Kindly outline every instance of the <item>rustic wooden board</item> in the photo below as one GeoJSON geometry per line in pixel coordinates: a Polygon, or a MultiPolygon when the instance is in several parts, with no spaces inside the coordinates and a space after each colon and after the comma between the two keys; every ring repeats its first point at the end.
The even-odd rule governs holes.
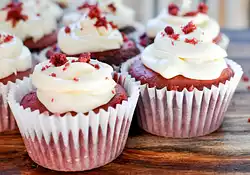
{"type": "MultiPolygon", "coordinates": [[[[224,123],[221,129],[217,132],[208,136],[194,139],[181,139],[183,140],[160,138],[146,133],[138,129],[132,129],[126,148],[121,156],[112,163],[102,168],[82,173],[72,173],[78,175],[84,174],[103,175],[122,175],[139,174],[148,175],[169,174],[167,175],[176,174],[194,175],[199,174],[209,175],[216,174],[250,174],[250,123],[247,122],[250,115],[250,94],[242,93],[235,96],[224,123]]],[[[30,160],[24,146],[21,138],[17,131],[0,134],[0,175],[17,175],[21,174],[34,175],[41,175],[45,174],[52,175],[64,175],[64,173],[57,172],[48,170],[38,166],[30,160]]]]}

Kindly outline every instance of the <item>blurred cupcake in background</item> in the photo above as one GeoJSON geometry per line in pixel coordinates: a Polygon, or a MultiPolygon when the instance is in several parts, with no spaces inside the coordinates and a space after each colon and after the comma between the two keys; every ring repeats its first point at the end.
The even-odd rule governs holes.
{"type": "MultiPolygon", "coordinates": [[[[20,2],[12,2],[8,4],[0,10],[0,31],[4,31],[15,35],[20,38],[29,49],[33,52],[38,52],[49,46],[54,45],[57,41],[57,19],[61,15],[59,10],[57,14],[52,6],[38,5],[34,5],[34,1],[27,1],[26,3],[20,2]]],[[[44,3],[41,0],[40,3],[44,3]]]]}
{"type": "Polygon", "coordinates": [[[85,57],[67,57],[63,54],[54,54],[51,59],[37,65],[30,79],[13,87],[9,95],[9,103],[16,119],[19,128],[24,140],[27,151],[32,160],[41,166],[52,170],[61,171],[84,171],[100,167],[112,161],[120,155],[124,149],[133,115],[139,95],[139,85],[132,79],[117,73],[112,75],[113,71],[112,67],[104,63],[90,59],[90,55],[86,52],[85,57]]]}
{"type": "Polygon", "coordinates": [[[142,55],[128,61],[122,65],[121,71],[128,74],[141,83],[141,90],[138,105],[138,121],[140,126],[146,131],[155,135],[167,137],[180,138],[186,138],[202,136],[209,134],[217,130],[221,125],[232,97],[243,73],[242,68],[233,61],[226,59],[227,55],[226,51],[214,43],[210,42],[206,42],[207,37],[207,33],[190,21],[187,25],[176,28],[169,26],[159,32],[156,37],[154,43],[145,48],[142,55]]]}
{"type": "Polygon", "coordinates": [[[86,52],[90,52],[93,58],[106,63],[113,66],[120,66],[124,62],[134,57],[140,53],[140,51],[135,43],[120,32],[117,27],[113,22],[109,22],[97,6],[93,6],[88,13],[83,16],[80,20],[61,29],[58,34],[58,44],[52,47],[41,52],[41,54],[37,56],[37,59],[41,61],[45,60],[49,58],[56,53],[63,53],[69,56],[79,56],[86,52]]]}
{"type": "Polygon", "coordinates": [[[15,121],[13,117],[7,102],[7,96],[10,88],[12,84],[18,83],[26,77],[29,77],[32,71],[32,58],[31,53],[27,47],[23,45],[22,41],[18,38],[10,34],[4,32],[0,32],[0,132],[16,129],[15,121]]]}
{"type": "Polygon", "coordinates": [[[168,7],[163,9],[162,12],[155,18],[148,21],[146,28],[146,33],[140,37],[140,42],[142,46],[146,46],[153,43],[156,36],[158,32],[165,28],[166,24],[170,26],[174,29],[178,29],[181,25],[182,26],[191,21],[200,28],[206,33],[206,38],[204,38],[204,41],[213,42],[217,44],[226,49],[229,43],[229,39],[224,35],[220,31],[220,27],[217,21],[208,16],[207,12],[209,7],[204,3],[200,3],[196,9],[192,10],[191,7],[191,0],[186,0],[180,4],[170,3],[168,7]]]}
{"type": "Polygon", "coordinates": [[[70,13],[66,14],[63,19],[63,23],[64,25],[68,25],[75,22],[80,19],[82,15],[83,15],[90,10],[89,9],[93,7],[94,6],[98,6],[101,10],[102,13],[104,13],[108,21],[112,21],[115,25],[117,25],[119,30],[125,34],[131,36],[136,33],[144,30],[144,26],[137,22],[136,23],[135,17],[136,13],[135,12],[132,8],[130,8],[123,4],[121,0],[103,0],[95,4],[91,3],[85,2],[79,5],[75,11],[70,13]]]}

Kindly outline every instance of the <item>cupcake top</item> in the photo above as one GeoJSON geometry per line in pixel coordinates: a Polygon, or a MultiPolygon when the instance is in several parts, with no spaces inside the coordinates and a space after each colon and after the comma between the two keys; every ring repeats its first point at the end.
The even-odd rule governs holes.
{"type": "Polygon", "coordinates": [[[49,15],[45,15],[47,11],[40,11],[36,8],[28,3],[16,2],[12,2],[0,10],[0,30],[5,31],[9,33],[11,33],[17,36],[24,41],[24,40],[32,38],[35,42],[39,40],[43,37],[48,34],[50,34],[57,29],[57,24],[56,20],[49,15]]]}
{"type": "Polygon", "coordinates": [[[216,79],[221,76],[222,71],[228,67],[224,58],[227,57],[226,51],[217,45],[211,42],[205,42],[206,37],[207,33],[200,28],[193,24],[193,22],[189,22],[187,25],[180,27],[176,30],[169,26],[156,35],[155,43],[147,47],[142,54],[141,58],[144,65],[149,68],[158,73],[168,80],[176,76],[181,75],[187,78],[199,80],[211,80],[216,79]]]}
{"type": "Polygon", "coordinates": [[[121,1],[122,0],[105,0],[98,4],[90,4],[86,2],[82,4],[77,7],[77,11],[66,14],[63,18],[63,23],[66,25],[68,25],[75,22],[80,19],[82,15],[88,12],[92,7],[97,6],[100,8],[101,12],[106,15],[107,20],[111,21],[116,25],[117,25],[119,29],[123,28],[127,26],[133,26],[135,19],[135,12],[130,8],[124,5],[121,1]]]}
{"type": "Polygon", "coordinates": [[[112,73],[113,71],[112,67],[104,63],[99,62],[95,60],[90,59],[90,54],[86,53],[87,54],[82,54],[79,58],[73,57],[67,57],[63,54],[55,54],[51,59],[37,65],[32,76],[32,81],[33,85],[37,88],[37,96],[39,100],[50,112],[55,113],[65,113],[71,111],[85,113],[109,102],[113,98],[115,94],[115,90],[116,82],[112,78],[112,73]]]}
{"type": "Polygon", "coordinates": [[[119,49],[123,44],[123,37],[117,28],[112,22],[108,22],[105,17],[101,15],[99,8],[95,7],[90,10],[90,11],[87,15],[83,16],[79,21],[68,26],[64,27],[59,31],[58,38],[58,46],[65,54],[70,55],[74,55],[86,52],[100,52],[108,50],[119,49]]]}
{"type": "Polygon", "coordinates": [[[160,31],[165,28],[166,24],[176,29],[186,24],[190,21],[193,21],[194,24],[203,29],[204,32],[206,32],[206,37],[205,35],[204,41],[211,41],[215,39],[219,34],[220,32],[220,28],[218,23],[207,15],[208,7],[205,3],[200,3],[196,10],[191,10],[190,0],[186,0],[181,6],[176,5],[178,4],[172,4],[174,3],[169,4],[168,8],[163,9],[159,16],[158,16],[154,19],[150,20],[147,25],[147,35],[150,37],[155,37],[159,31],[160,31]]]}
{"type": "Polygon", "coordinates": [[[32,59],[31,54],[29,50],[26,46],[23,45],[22,41],[18,38],[12,35],[2,32],[0,32],[0,79],[6,78],[14,73],[15,74],[18,72],[26,71],[32,67],[32,59]]]}

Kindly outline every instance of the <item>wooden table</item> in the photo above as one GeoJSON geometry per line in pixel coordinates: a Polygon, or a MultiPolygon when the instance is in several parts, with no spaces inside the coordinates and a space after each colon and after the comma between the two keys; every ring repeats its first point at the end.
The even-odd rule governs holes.
{"type": "MultiPolygon", "coordinates": [[[[250,115],[250,94],[244,93],[240,93],[235,95],[233,102],[228,112],[224,123],[221,129],[217,132],[209,136],[193,139],[181,139],[183,140],[160,138],[146,133],[138,129],[132,130],[125,150],[121,156],[112,163],[102,168],[83,173],[71,173],[77,175],[85,174],[102,175],[123,175],[138,174],[147,175],[180,174],[191,175],[230,174],[250,174],[250,123],[247,122],[250,115]]],[[[52,175],[64,175],[64,173],[57,172],[48,170],[38,166],[30,160],[24,146],[21,138],[17,131],[9,133],[0,134],[0,175],[17,175],[21,174],[34,175],[41,175],[45,174],[52,175]]]]}

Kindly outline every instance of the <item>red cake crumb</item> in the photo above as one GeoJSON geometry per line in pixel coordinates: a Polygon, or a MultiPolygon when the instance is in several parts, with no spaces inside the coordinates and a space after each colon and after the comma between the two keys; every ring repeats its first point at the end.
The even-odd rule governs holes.
{"type": "Polygon", "coordinates": [[[242,80],[245,82],[249,82],[249,78],[245,75],[243,75],[242,80]]]}
{"type": "Polygon", "coordinates": [[[164,30],[165,31],[167,35],[171,35],[174,34],[174,30],[171,26],[167,26],[164,30]]]}
{"type": "Polygon", "coordinates": [[[208,10],[208,7],[205,3],[201,2],[198,7],[198,11],[201,13],[207,14],[208,10]]]}
{"type": "Polygon", "coordinates": [[[107,30],[108,26],[108,20],[107,22],[106,17],[99,17],[96,22],[95,25],[97,27],[105,27],[107,30]]]}
{"type": "Polygon", "coordinates": [[[7,43],[13,40],[14,36],[8,34],[6,35],[1,35],[0,33],[0,44],[7,43]]]}
{"type": "Polygon", "coordinates": [[[53,72],[50,76],[54,77],[58,76],[54,73],[53,72]]]}
{"type": "Polygon", "coordinates": [[[75,77],[73,80],[77,82],[79,81],[79,79],[75,77]]]}
{"type": "Polygon", "coordinates": [[[96,65],[92,65],[98,70],[100,69],[100,67],[98,64],[94,64],[96,65]]]}
{"type": "Polygon", "coordinates": [[[178,40],[180,35],[181,34],[173,34],[168,36],[170,37],[170,38],[174,40],[178,40]]]}
{"type": "Polygon", "coordinates": [[[96,6],[92,6],[94,7],[91,7],[89,12],[88,15],[91,19],[96,18],[100,18],[101,14],[101,10],[96,6]]]}
{"type": "Polygon", "coordinates": [[[65,54],[57,53],[56,53],[50,57],[50,63],[52,63],[55,67],[59,67],[67,63],[68,61],[65,54]]]}
{"type": "Polygon", "coordinates": [[[186,38],[185,41],[187,43],[195,45],[198,43],[198,40],[195,38],[190,39],[186,38]]]}
{"type": "Polygon", "coordinates": [[[67,34],[71,32],[71,30],[69,26],[66,26],[65,29],[65,33],[67,33],[67,34]]]}
{"type": "Polygon", "coordinates": [[[10,3],[4,8],[1,10],[8,10],[7,17],[6,16],[6,21],[12,21],[12,26],[15,27],[17,23],[21,20],[27,21],[28,17],[29,16],[22,14],[23,6],[22,8],[23,4],[24,3],[18,2],[12,2],[10,3]]]}
{"type": "Polygon", "coordinates": [[[114,4],[112,3],[108,5],[108,8],[113,12],[111,13],[115,13],[117,9],[116,8],[114,4]]]}
{"type": "Polygon", "coordinates": [[[178,12],[179,12],[179,8],[176,4],[172,3],[170,5],[169,3],[168,10],[169,14],[174,15],[172,16],[177,16],[178,12]]]}
{"type": "Polygon", "coordinates": [[[190,22],[185,26],[182,28],[182,31],[186,34],[187,34],[191,33],[197,29],[196,25],[191,21],[192,22],[190,22]]]}
{"type": "Polygon", "coordinates": [[[190,11],[192,12],[188,12],[183,15],[183,16],[187,17],[191,17],[195,16],[200,12],[196,11],[190,11]]]}
{"type": "Polygon", "coordinates": [[[80,10],[88,8],[91,8],[97,5],[92,5],[87,2],[85,2],[85,3],[78,7],[77,9],[80,10]]]}
{"type": "Polygon", "coordinates": [[[109,23],[113,29],[118,29],[118,26],[112,22],[109,22],[109,23]]]}
{"type": "Polygon", "coordinates": [[[78,62],[80,62],[89,63],[89,62],[91,58],[91,53],[84,53],[80,55],[77,61],[78,62]]]}

